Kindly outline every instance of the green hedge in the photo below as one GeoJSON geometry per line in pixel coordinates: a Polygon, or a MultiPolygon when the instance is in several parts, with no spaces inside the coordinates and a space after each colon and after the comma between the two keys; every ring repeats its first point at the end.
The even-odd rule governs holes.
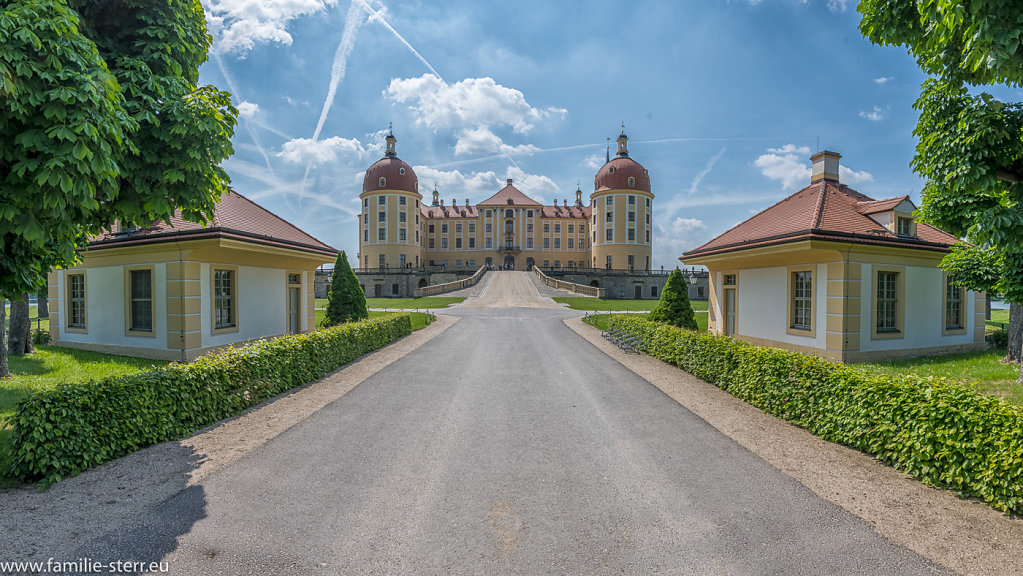
{"type": "Polygon", "coordinates": [[[724,336],[690,331],[631,317],[613,316],[608,326],[640,335],[648,354],[677,366],[759,408],[806,429],[824,439],[861,450],[933,486],[952,489],[965,497],[976,497],[1005,512],[1023,514],[1023,409],[998,398],[982,394],[968,386],[947,381],[908,375],[897,377],[868,374],[864,370],[789,351],[758,347],[724,336]]]}
{"type": "Polygon", "coordinates": [[[317,380],[359,357],[411,333],[410,315],[398,314],[307,333],[260,341],[238,348],[227,348],[201,357],[188,364],[175,363],[141,373],[85,383],[67,384],[23,399],[12,419],[13,433],[12,475],[23,480],[40,480],[48,484],[155,443],[180,438],[295,387],[317,380]]]}

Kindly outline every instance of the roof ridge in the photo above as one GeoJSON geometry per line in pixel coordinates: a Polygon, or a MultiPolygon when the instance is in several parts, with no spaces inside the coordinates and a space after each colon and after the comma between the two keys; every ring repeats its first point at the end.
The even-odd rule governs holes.
{"type": "Polygon", "coordinates": [[[816,214],[812,228],[815,229],[819,229],[821,222],[822,222],[828,188],[826,182],[822,180],[819,186],[818,197],[815,209],[816,214]]]}

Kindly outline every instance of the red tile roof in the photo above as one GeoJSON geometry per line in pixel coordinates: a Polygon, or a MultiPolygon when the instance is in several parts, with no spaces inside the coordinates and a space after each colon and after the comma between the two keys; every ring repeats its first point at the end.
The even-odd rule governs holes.
{"type": "Polygon", "coordinates": [[[470,218],[474,218],[478,216],[479,212],[478,208],[474,206],[436,206],[421,204],[420,210],[424,218],[457,218],[461,217],[470,218]]]}
{"type": "Polygon", "coordinates": [[[579,218],[584,219],[589,217],[592,209],[588,206],[578,206],[572,205],[568,206],[558,205],[554,206],[543,206],[541,212],[541,217],[548,218],[579,218]]]}
{"type": "Polygon", "coordinates": [[[236,192],[232,191],[217,202],[212,221],[205,227],[201,224],[184,220],[178,210],[168,223],[161,221],[154,222],[150,227],[122,233],[107,232],[90,239],[88,250],[215,237],[236,239],[257,244],[295,249],[331,257],[337,256],[337,250],[311,236],[283,219],[236,192]]]}
{"type": "Polygon", "coordinates": [[[923,223],[917,223],[917,237],[897,236],[866,215],[890,209],[909,198],[907,196],[877,201],[846,186],[832,181],[821,180],[786,198],[703,245],[684,254],[681,259],[728,253],[749,248],[773,245],[808,239],[825,239],[864,244],[876,244],[942,251],[958,241],[956,237],[923,223]]]}
{"type": "Polygon", "coordinates": [[[908,195],[898,197],[884,200],[861,202],[858,209],[862,214],[874,214],[891,210],[904,201],[910,200],[908,195]]]}
{"type": "Polygon", "coordinates": [[[507,185],[491,197],[477,205],[485,206],[496,206],[494,205],[506,206],[510,205],[515,206],[542,206],[542,204],[530,198],[513,186],[509,180],[507,185]]]}

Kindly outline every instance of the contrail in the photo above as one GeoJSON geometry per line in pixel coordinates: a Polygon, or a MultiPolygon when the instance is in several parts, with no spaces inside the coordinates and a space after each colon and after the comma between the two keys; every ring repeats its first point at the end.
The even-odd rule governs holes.
{"type": "MultiPolygon", "coordinates": [[[[232,94],[237,100],[242,101],[239,91],[233,77],[225,65],[219,52],[214,50],[212,54],[232,94]]],[[[262,156],[271,175],[275,175],[274,174],[270,159],[256,132],[252,128],[251,124],[248,119],[243,119],[242,122],[246,130],[257,149],[262,156]]]]}
{"type": "Polygon", "coordinates": [[[346,15],[345,22],[340,42],[336,48],[328,90],[316,128],[312,137],[314,141],[318,139],[331,107],[339,85],[346,75],[347,61],[353,47],[361,21],[359,17],[360,7],[366,5],[360,0],[353,0],[346,15]]]}
{"type": "Polygon", "coordinates": [[[370,14],[369,21],[378,21],[400,40],[432,73],[443,81],[443,78],[425,58],[400,34],[384,19],[380,11],[376,11],[364,0],[353,0],[353,3],[358,1],[370,14]]]}

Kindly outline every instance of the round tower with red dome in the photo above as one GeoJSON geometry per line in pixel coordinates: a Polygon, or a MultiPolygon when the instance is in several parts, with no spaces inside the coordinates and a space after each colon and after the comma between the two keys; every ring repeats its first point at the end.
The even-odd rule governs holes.
{"type": "Polygon", "coordinates": [[[628,138],[624,131],[624,123],[617,141],[617,154],[598,170],[595,178],[594,191],[590,196],[592,211],[592,264],[593,268],[640,270],[649,270],[651,265],[652,206],[654,197],[648,172],[641,164],[629,157],[627,145],[628,138]]]}
{"type": "Polygon", "coordinates": [[[412,168],[397,156],[395,148],[396,139],[390,130],[386,138],[386,155],[366,169],[361,197],[363,210],[359,216],[359,268],[392,268],[419,267],[421,255],[420,242],[420,205],[422,197],[418,190],[418,180],[412,168]]]}

